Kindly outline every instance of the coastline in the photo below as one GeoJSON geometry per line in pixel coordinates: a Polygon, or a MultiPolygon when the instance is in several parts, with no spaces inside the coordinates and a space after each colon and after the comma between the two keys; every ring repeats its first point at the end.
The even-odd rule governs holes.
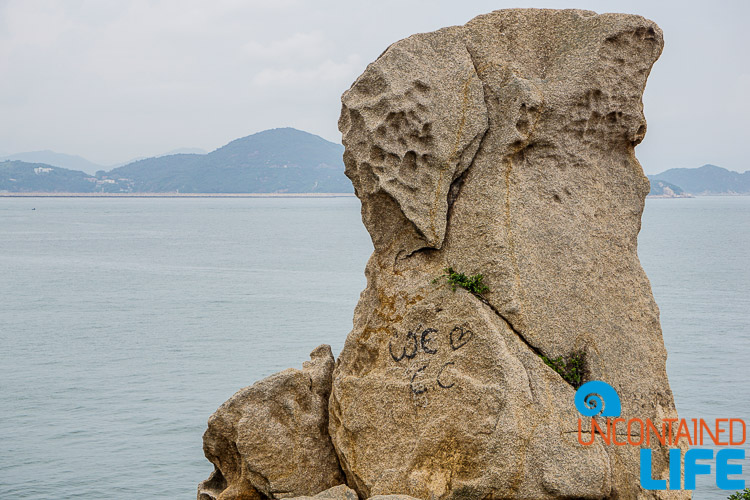
{"type": "Polygon", "coordinates": [[[726,193],[703,193],[695,194],[687,193],[680,195],[647,195],[646,198],[649,199],[688,199],[708,197],[739,197],[750,196],[750,192],[748,193],[740,193],[728,192],[726,193]]]}
{"type": "Polygon", "coordinates": [[[684,199],[695,198],[695,196],[690,194],[682,195],[667,195],[664,194],[660,195],[647,195],[646,198],[649,199],[679,199],[677,198],[684,199]]]}
{"type": "Polygon", "coordinates": [[[44,192],[31,192],[17,193],[0,193],[0,198],[29,198],[33,197],[44,198],[324,198],[347,197],[355,197],[354,193],[68,193],[56,192],[52,193],[44,192]]]}

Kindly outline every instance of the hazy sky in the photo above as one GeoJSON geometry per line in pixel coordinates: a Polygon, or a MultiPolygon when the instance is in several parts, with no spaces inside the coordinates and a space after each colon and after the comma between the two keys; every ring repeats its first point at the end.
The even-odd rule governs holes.
{"type": "Polygon", "coordinates": [[[393,42],[410,34],[464,23],[476,15],[500,8],[521,7],[585,8],[602,12],[635,12],[656,21],[665,32],[665,49],[650,76],[644,99],[649,133],[636,152],[648,174],[674,167],[696,167],[708,162],[741,172],[749,169],[746,152],[750,142],[750,61],[750,2],[640,1],[478,1],[232,0],[59,0],[0,0],[0,154],[47,149],[81,156],[105,165],[185,147],[217,148],[231,140],[269,128],[292,126],[341,142],[336,126],[341,94],[374,58],[393,42]]]}

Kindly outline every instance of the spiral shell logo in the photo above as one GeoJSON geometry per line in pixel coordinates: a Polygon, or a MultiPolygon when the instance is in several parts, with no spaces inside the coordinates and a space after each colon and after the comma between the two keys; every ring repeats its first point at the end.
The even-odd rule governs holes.
{"type": "Polygon", "coordinates": [[[606,382],[600,381],[591,381],[582,385],[577,391],[575,395],[575,405],[579,413],[587,417],[603,416],[606,417],[619,417],[621,413],[621,404],[619,396],[614,388],[606,382]]]}

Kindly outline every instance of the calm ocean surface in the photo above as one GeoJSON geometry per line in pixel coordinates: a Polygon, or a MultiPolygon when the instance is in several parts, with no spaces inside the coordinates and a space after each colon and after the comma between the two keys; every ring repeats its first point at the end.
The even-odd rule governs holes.
{"type": "MultiPolygon", "coordinates": [[[[201,438],[209,415],[238,389],[279,370],[300,366],[314,347],[328,342],[338,354],[351,325],[354,306],[365,283],[363,269],[373,247],[359,217],[359,201],[353,198],[311,199],[152,199],[0,198],[0,498],[71,499],[195,498],[196,485],[213,469],[203,456],[201,438]]],[[[694,199],[648,200],[638,250],[660,307],[665,342],[669,351],[668,370],[681,418],[740,417],[750,422],[750,197],[707,197],[694,199]]],[[[700,477],[694,499],[725,499],[728,493],[712,489],[713,479],[700,477]]],[[[750,452],[743,477],[750,482],[750,452]]]]}

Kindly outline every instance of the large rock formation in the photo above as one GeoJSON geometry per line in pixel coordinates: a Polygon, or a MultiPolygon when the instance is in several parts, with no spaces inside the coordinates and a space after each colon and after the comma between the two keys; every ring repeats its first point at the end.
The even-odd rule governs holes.
{"type": "Polygon", "coordinates": [[[329,345],[321,345],[310,354],[311,361],[303,363],[303,370],[289,369],[271,376],[239,391],[226,402],[210,417],[207,429],[203,436],[205,456],[215,465],[212,475],[198,487],[198,500],[258,500],[262,497],[275,499],[313,495],[345,482],[328,434],[328,404],[334,360],[329,345]]]}
{"type": "MultiPolygon", "coordinates": [[[[633,152],[646,130],[641,98],[650,69],[662,50],[662,33],[654,23],[637,16],[580,11],[520,10],[496,11],[459,26],[412,36],[389,47],[344,94],[340,127],[344,137],[346,170],[362,203],[362,217],[376,248],[366,268],[368,283],[355,312],[354,325],[335,368],[329,346],[316,348],[302,370],[285,370],[238,392],[210,418],[203,450],[216,469],[198,489],[198,500],[282,499],[357,500],[544,498],[630,499],[690,497],[682,491],[647,491],[640,488],[638,446],[582,446],[577,439],[579,414],[574,405],[575,386],[584,381],[605,381],[620,393],[622,418],[659,421],[677,416],[665,369],[666,358],[656,306],[636,252],[640,219],[649,185],[633,152]],[[556,359],[583,360],[583,380],[562,376],[547,364],[556,359]],[[445,268],[482,277],[482,283],[446,283],[445,268]]],[[[668,477],[666,449],[653,448],[654,477],[668,477]]]]}
{"type": "MultiPolygon", "coordinates": [[[[658,420],[677,416],[665,369],[666,356],[656,306],[636,252],[640,219],[649,185],[633,152],[646,130],[641,98],[649,72],[664,46],[659,27],[639,16],[572,10],[517,10],[499,11],[477,17],[465,25],[409,37],[390,46],[345,93],[339,125],[344,137],[346,170],[362,203],[362,217],[376,248],[366,268],[368,283],[355,312],[354,327],[336,364],[330,407],[330,433],[348,482],[362,498],[398,492],[420,498],[659,498],[683,493],[641,490],[637,446],[580,446],[576,438],[579,415],[573,405],[574,388],[540,359],[585,354],[585,380],[603,380],[614,386],[622,400],[622,417],[658,420]],[[490,291],[480,296],[432,281],[450,266],[469,275],[481,273],[490,291]]],[[[665,450],[654,450],[654,477],[667,477],[665,450]]]]}

